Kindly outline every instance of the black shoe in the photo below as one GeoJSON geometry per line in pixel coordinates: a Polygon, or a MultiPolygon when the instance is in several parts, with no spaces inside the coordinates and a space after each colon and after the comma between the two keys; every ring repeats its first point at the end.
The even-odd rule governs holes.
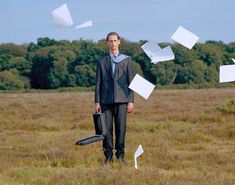
{"type": "Polygon", "coordinates": [[[112,164],[113,163],[113,159],[111,158],[106,158],[103,163],[105,165],[112,164]]]}
{"type": "Polygon", "coordinates": [[[117,159],[120,164],[123,165],[127,165],[127,164],[126,160],[122,157],[120,157],[117,159]]]}

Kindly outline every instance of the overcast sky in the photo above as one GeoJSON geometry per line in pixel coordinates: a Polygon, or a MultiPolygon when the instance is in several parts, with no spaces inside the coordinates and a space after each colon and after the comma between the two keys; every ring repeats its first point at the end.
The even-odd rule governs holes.
{"type": "Polygon", "coordinates": [[[12,42],[19,44],[32,42],[36,42],[37,38],[42,37],[49,37],[57,40],[64,39],[68,40],[89,39],[96,41],[105,38],[107,33],[111,31],[117,31],[123,37],[131,41],[150,40],[157,42],[173,42],[170,38],[180,24],[200,37],[199,43],[208,40],[221,40],[226,43],[235,42],[235,0],[0,0],[0,43],[12,42]],[[51,14],[51,11],[65,3],[67,4],[74,22],[73,26],[64,28],[58,27],[54,24],[51,14]],[[95,26],[76,30],[75,26],[91,19],[95,26]]]}

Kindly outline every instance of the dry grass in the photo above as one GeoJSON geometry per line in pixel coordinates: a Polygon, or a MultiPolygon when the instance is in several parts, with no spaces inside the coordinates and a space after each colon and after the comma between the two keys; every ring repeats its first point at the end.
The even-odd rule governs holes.
{"type": "Polygon", "coordinates": [[[132,185],[136,184],[149,185],[235,185],[235,115],[222,113],[217,109],[218,105],[229,99],[234,98],[235,89],[206,89],[202,90],[165,90],[155,91],[147,101],[136,95],[135,112],[128,115],[128,125],[126,147],[127,166],[121,167],[116,161],[112,166],[106,167],[102,166],[103,155],[100,142],[81,147],[73,145],[76,139],[94,135],[92,115],[94,109],[92,92],[13,94],[0,94],[0,184],[19,185],[43,184],[52,185],[62,184],[67,185],[94,185],[105,184],[132,185]],[[140,143],[146,152],[139,158],[139,170],[134,170],[133,159],[133,154],[140,143]]]}

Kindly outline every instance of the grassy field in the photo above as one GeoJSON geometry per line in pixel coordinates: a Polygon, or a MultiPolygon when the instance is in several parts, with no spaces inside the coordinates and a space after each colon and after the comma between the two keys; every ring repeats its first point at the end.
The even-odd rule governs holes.
{"type": "Polygon", "coordinates": [[[128,115],[128,120],[126,146],[126,154],[127,166],[121,166],[116,162],[110,166],[102,166],[103,156],[101,142],[95,143],[81,147],[74,145],[75,140],[94,135],[92,116],[94,109],[93,92],[32,93],[0,94],[0,185],[45,185],[95,185],[104,184],[133,185],[137,184],[144,185],[235,185],[235,114],[227,114],[219,111],[217,107],[226,100],[235,97],[235,88],[232,89],[172,90],[156,90],[147,101],[137,95],[135,101],[135,112],[128,115]],[[134,166],[133,155],[139,144],[143,146],[145,153],[138,159],[139,169],[135,170],[134,166]]]}

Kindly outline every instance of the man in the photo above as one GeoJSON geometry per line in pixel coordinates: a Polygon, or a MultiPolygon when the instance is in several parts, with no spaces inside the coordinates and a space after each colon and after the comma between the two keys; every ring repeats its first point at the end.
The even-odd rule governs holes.
{"type": "Polygon", "coordinates": [[[115,145],[116,153],[115,153],[117,160],[122,163],[125,163],[124,157],[125,153],[125,146],[126,124],[126,113],[133,112],[134,106],[134,94],[132,90],[128,88],[129,84],[130,84],[133,77],[133,73],[131,61],[131,58],[119,52],[120,36],[115,32],[110,32],[106,38],[107,44],[109,48],[109,55],[105,56],[101,60],[97,62],[96,75],[95,103],[95,111],[105,113],[107,124],[109,131],[109,135],[104,138],[103,145],[104,154],[106,158],[104,162],[105,164],[113,162],[113,121],[114,119],[115,135],[115,145]]]}

